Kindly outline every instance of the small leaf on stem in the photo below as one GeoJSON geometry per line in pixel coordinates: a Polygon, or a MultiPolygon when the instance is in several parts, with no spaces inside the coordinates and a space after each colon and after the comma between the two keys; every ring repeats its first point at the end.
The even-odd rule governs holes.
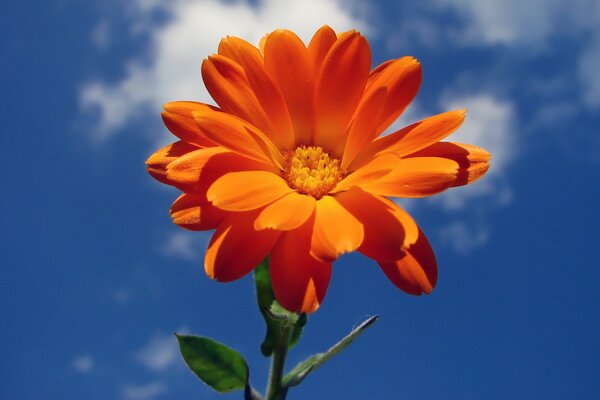
{"type": "Polygon", "coordinates": [[[316,354],[311,356],[307,359],[297,365],[283,378],[283,382],[284,386],[289,387],[295,386],[301,383],[307,375],[315,370],[335,355],[339,353],[357,338],[361,334],[375,322],[378,320],[379,316],[371,317],[355,328],[344,338],[325,352],[316,354]]]}
{"type": "Polygon", "coordinates": [[[243,357],[236,351],[220,343],[208,338],[189,335],[182,335],[176,334],[182,356],[190,369],[204,382],[218,392],[223,393],[235,390],[243,390],[248,386],[249,369],[247,364],[243,357]]]}

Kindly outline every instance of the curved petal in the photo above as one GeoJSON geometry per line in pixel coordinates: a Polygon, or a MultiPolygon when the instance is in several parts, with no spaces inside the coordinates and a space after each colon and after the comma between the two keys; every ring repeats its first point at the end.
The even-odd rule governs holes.
{"type": "Polygon", "coordinates": [[[323,25],[313,36],[308,46],[308,51],[312,61],[314,71],[319,71],[326,56],[330,49],[337,40],[337,36],[334,30],[327,25],[323,25]]]}
{"type": "Polygon", "coordinates": [[[186,229],[196,231],[215,229],[227,214],[226,212],[215,207],[211,203],[207,201],[204,195],[184,193],[176,199],[171,207],[170,212],[173,222],[179,226],[186,229]]]}
{"type": "Polygon", "coordinates": [[[167,103],[163,106],[165,111],[161,113],[162,118],[165,125],[173,134],[182,140],[189,143],[194,144],[200,147],[208,147],[215,146],[214,142],[205,136],[203,132],[198,127],[195,122],[192,114],[197,111],[210,110],[217,110],[213,107],[202,103],[185,101],[167,103]]]}
{"type": "Polygon", "coordinates": [[[450,187],[456,178],[458,170],[458,164],[454,161],[449,159],[433,157],[417,157],[401,159],[390,173],[378,179],[364,183],[361,186],[364,190],[384,196],[401,197],[423,197],[432,195],[445,190],[450,187]]]}
{"type": "Polygon", "coordinates": [[[149,157],[146,162],[148,173],[158,181],[169,184],[166,174],[168,165],[182,156],[186,154],[199,149],[197,145],[192,145],[183,141],[178,141],[162,148],[158,150],[149,157]]]}
{"type": "Polygon", "coordinates": [[[365,38],[355,31],[342,35],[333,45],[329,51],[318,73],[316,82],[314,103],[315,109],[314,143],[335,154],[340,158],[345,142],[346,128],[362,96],[368,78],[371,60],[371,53],[369,45],[365,38]]]}
{"type": "Polygon", "coordinates": [[[392,172],[401,160],[399,157],[391,153],[386,153],[377,157],[370,162],[350,174],[340,181],[332,192],[334,193],[377,180],[392,172]]]}
{"type": "Polygon", "coordinates": [[[268,171],[241,171],[228,173],[217,179],[209,188],[207,194],[207,199],[215,206],[221,209],[231,211],[242,211],[253,210],[268,204],[293,191],[281,177],[268,171]]]}
{"type": "Polygon", "coordinates": [[[230,113],[250,123],[265,132],[269,132],[274,129],[266,114],[251,88],[244,71],[241,66],[231,59],[221,55],[213,55],[203,61],[201,70],[204,83],[211,96],[224,112],[230,113]]]}
{"type": "Polygon", "coordinates": [[[449,142],[438,142],[431,146],[410,155],[407,157],[437,157],[449,159],[458,163],[459,169],[456,177],[450,186],[452,187],[465,185],[474,182],[483,176],[487,171],[489,167],[490,153],[483,149],[472,145],[449,142]]]}
{"type": "Polygon", "coordinates": [[[270,252],[280,235],[281,231],[267,230],[258,232],[253,229],[254,221],[258,212],[253,211],[242,213],[230,213],[218,226],[209,244],[205,258],[205,270],[208,276],[219,281],[227,282],[239,279],[254,269],[270,252]]]}
{"type": "Polygon", "coordinates": [[[325,297],[331,274],[331,263],[317,260],[310,255],[311,236],[314,219],[313,217],[297,229],[283,233],[273,249],[270,260],[270,274],[274,293],[277,300],[285,309],[300,313],[311,313],[317,310],[325,297]]]}
{"type": "Polygon", "coordinates": [[[416,242],[419,235],[418,227],[410,215],[393,202],[383,197],[366,192],[357,187],[335,196],[341,205],[356,217],[364,227],[364,239],[358,250],[365,255],[380,262],[397,260],[404,255],[404,250],[416,242]]]}
{"type": "Polygon", "coordinates": [[[416,152],[430,146],[448,136],[461,126],[464,120],[466,110],[455,110],[432,116],[374,141],[361,151],[350,165],[349,168],[354,169],[367,162],[378,154],[392,152],[402,157],[416,152]]]}
{"type": "Polygon", "coordinates": [[[291,192],[264,208],[258,216],[253,227],[257,230],[272,229],[286,231],[295,229],[304,224],[309,217],[313,214],[316,206],[316,200],[312,197],[295,192],[291,192]]]}
{"type": "Polygon", "coordinates": [[[378,264],[391,282],[400,289],[410,294],[417,295],[424,293],[429,294],[433,289],[437,282],[437,265],[435,255],[428,241],[420,229],[418,241],[414,245],[407,249],[404,256],[395,261],[389,262],[379,262],[378,264]]]}
{"type": "Polygon", "coordinates": [[[332,261],[336,259],[341,255],[356,250],[361,244],[364,238],[364,232],[362,224],[332,196],[325,196],[317,201],[314,226],[311,243],[311,255],[321,261],[332,261]]]}
{"type": "Polygon", "coordinates": [[[264,61],[259,50],[248,42],[236,37],[230,36],[221,41],[220,48],[228,48],[227,52],[243,69],[246,75],[248,82],[265,113],[271,122],[273,130],[266,132],[276,145],[282,150],[293,148],[293,131],[291,122],[285,101],[282,94],[277,85],[269,75],[265,67],[264,61]]]}
{"type": "Polygon", "coordinates": [[[215,142],[222,146],[247,157],[260,161],[268,163],[272,163],[282,169],[284,160],[282,155],[268,137],[245,121],[232,115],[222,112],[209,110],[194,112],[194,119],[205,135],[215,142]]]}
{"type": "Polygon", "coordinates": [[[421,65],[417,60],[412,57],[403,57],[392,62],[371,78],[364,96],[369,96],[371,92],[377,91],[385,88],[387,93],[385,104],[382,109],[380,119],[371,139],[372,140],[384,131],[401,115],[417,94],[421,83],[422,77],[421,65]]]}
{"type": "Polygon", "coordinates": [[[278,85],[285,100],[293,126],[296,145],[309,143],[312,129],[312,102],[314,86],[311,61],[308,52],[301,39],[289,30],[276,30],[269,35],[264,47],[264,60],[266,69],[278,85]]]}
{"type": "Polygon", "coordinates": [[[261,171],[275,169],[272,165],[267,164],[253,160],[232,152],[222,147],[210,147],[212,148],[199,149],[181,156],[169,164],[168,164],[165,177],[164,182],[180,189],[185,192],[196,193],[205,193],[213,182],[218,178],[229,172],[253,170],[261,171]]]}
{"type": "Polygon", "coordinates": [[[359,105],[354,118],[350,126],[347,139],[343,153],[341,164],[342,169],[346,169],[351,162],[364,146],[370,142],[377,136],[375,133],[380,121],[380,117],[386,101],[387,95],[387,89],[381,86],[378,90],[372,91],[364,97],[359,105]]]}

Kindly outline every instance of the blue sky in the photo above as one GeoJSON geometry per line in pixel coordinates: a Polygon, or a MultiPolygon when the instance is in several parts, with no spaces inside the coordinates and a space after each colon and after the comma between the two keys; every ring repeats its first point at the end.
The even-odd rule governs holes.
{"type": "MultiPolygon", "coordinates": [[[[214,52],[221,36],[237,35],[256,43],[262,34],[279,27],[290,27],[306,39],[324,22],[339,30],[358,27],[371,41],[375,62],[410,54],[422,61],[425,79],[415,102],[395,127],[452,108],[469,108],[467,122],[452,139],[482,146],[495,158],[487,177],[468,188],[459,188],[435,198],[403,202],[430,239],[438,257],[440,276],[437,289],[428,297],[411,297],[391,286],[374,262],[354,253],[337,262],[328,295],[321,309],[310,318],[303,341],[290,353],[289,367],[315,352],[322,351],[371,314],[381,314],[381,320],[356,343],[290,393],[289,398],[393,399],[398,398],[455,399],[599,399],[600,303],[598,258],[600,178],[600,4],[592,0],[480,1],[476,0],[380,1],[227,1],[19,1],[8,0],[0,17],[2,134],[5,162],[1,250],[3,257],[0,289],[0,398],[15,400],[44,399],[96,399],[141,400],[221,398],[190,374],[180,360],[172,332],[190,332],[217,338],[242,352],[250,363],[254,385],[262,390],[269,366],[258,350],[264,325],[255,305],[251,278],[220,285],[205,276],[201,266],[209,234],[184,232],[171,224],[167,209],[178,193],[153,181],[145,172],[144,161],[159,145],[174,140],[161,125],[159,114],[162,102],[184,99],[210,101],[199,75],[200,60],[214,52]]],[[[222,398],[241,398],[239,392],[222,398]]]]}

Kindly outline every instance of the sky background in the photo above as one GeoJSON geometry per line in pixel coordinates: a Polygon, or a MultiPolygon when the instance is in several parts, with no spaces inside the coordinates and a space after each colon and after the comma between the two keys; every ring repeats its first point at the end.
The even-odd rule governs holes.
{"type": "Polygon", "coordinates": [[[198,70],[202,59],[215,52],[221,36],[236,35],[255,43],[264,34],[276,28],[291,28],[306,40],[325,22],[338,30],[359,28],[372,43],[373,64],[410,54],[422,61],[424,77],[419,96],[395,127],[453,108],[469,108],[466,124],[449,139],[479,145],[493,153],[492,167],[483,180],[436,197],[403,202],[430,239],[439,261],[439,285],[430,296],[412,297],[394,288],[373,261],[354,253],[338,260],[323,307],[310,317],[302,342],[290,353],[288,366],[328,347],[370,315],[380,314],[382,319],[349,348],[289,393],[288,399],[600,399],[600,269],[598,263],[600,212],[600,2],[592,0],[508,0],[349,1],[335,0],[275,1],[160,0],[50,1],[4,0],[0,17],[2,146],[4,162],[0,250],[3,257],[0,282],[0,398],[13,400],[94,399],[136,400],[241,398],[241,392],[219,396],[188,372],[179,355],[172,332],[190,332],[215,338],[242,352],[250,364],[253,384],[262,391],[269,365],[258,349],[265,330],[256,306],[251,276],[230,284],[213,283],[203,272],[202,259],[211,233],[186,232],[171,224],[167,209],[179,193],[149,178],[143,162],[159,146],[174,141],[158,118],[162,103],[177,100],[209,101],[198,70]]]}

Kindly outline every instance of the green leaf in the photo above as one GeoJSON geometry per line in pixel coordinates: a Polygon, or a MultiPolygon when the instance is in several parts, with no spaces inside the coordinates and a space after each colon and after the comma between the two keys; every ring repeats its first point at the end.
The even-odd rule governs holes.
{"type": "Polygon", "coordinates": [[[236,351],[216,341],[203,337],[188,335],[180,335],[176,334],[182,356],[190,369],[204,382],[218,392],[223,393],[235,390],[244,390],[248,381],[249,371],[248,365],[242,356],[236,351]]]}
{"type": "Polygon", "coordinates": [[[305,314],[300,315],[286,310],[276,301],[272,288],[269,271],[269,256],[255,268],[254,273],[258,305],[266,324],[266,334],[261,346],[261,352],[266,357],[270,357],[276,344],[277,337],[283,326],[292,323],[294,326],[290,338],[289,348],[292,348],[298,341],[301,336],[303,327],[306,324],[307,318],[305,314]]]}
{"type": "Polygon", "coordinates": [[[319,353],[311,356],[307,359],[295,366],[283,379],[283,385],[287,387],[295,386],[301,383],[308,374],[314,371],[327,361],[347,347],[351,343],[361,334],[375,322],[378,320],[378,316],[371,317],[355,328],[344,338],[324,353],[319,353]]]}

